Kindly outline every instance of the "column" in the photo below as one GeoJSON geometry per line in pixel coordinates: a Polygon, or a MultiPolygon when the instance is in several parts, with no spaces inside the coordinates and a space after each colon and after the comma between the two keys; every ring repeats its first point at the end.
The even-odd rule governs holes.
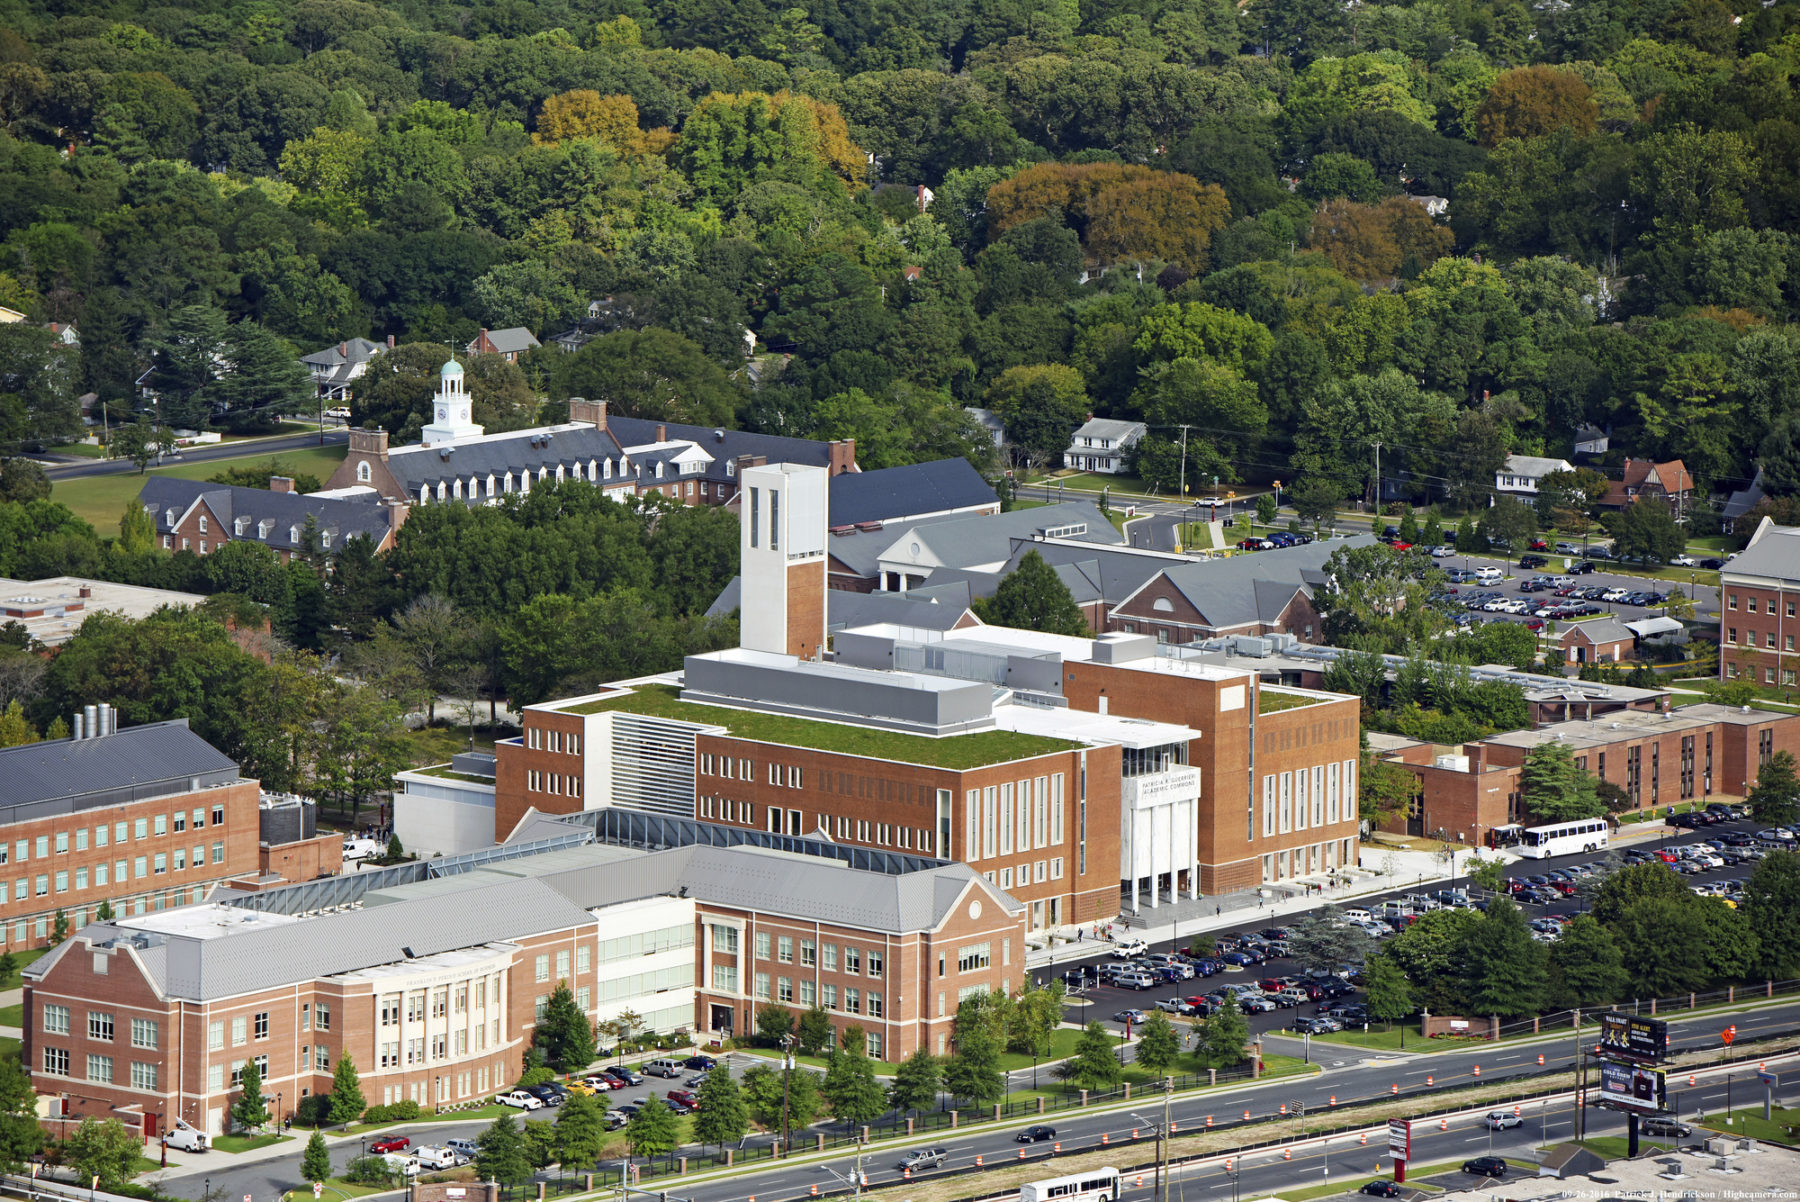
{"type": "Polygon", "coordinates": [[[1190,863],[1190,900],[1197,900],[1200,896],[1200,863],[1198,855],[1198,830],[1200,819],[1200,802],[1198,796],[1190,802],[1190,828],[1187,846],[1190,863]]]}

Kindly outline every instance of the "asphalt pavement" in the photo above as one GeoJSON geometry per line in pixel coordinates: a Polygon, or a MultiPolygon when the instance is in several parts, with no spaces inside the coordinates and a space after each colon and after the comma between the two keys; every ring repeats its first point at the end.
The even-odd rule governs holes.
{"type": "MultiPolygon", "coordinates": [[[[322,434],[315,432],[184,448],[178,457],[173,456],[151,466],[159,467],[281,453],[327,445],[342,445],[349,440],[344,428],[328,428],[322,434]]],[[[129,459],[85,459],[64,460],[50,457],[34,457],[43,466],[53,482],[58,480],[120,474],[136,474],[139,468],[129,459]]]]}

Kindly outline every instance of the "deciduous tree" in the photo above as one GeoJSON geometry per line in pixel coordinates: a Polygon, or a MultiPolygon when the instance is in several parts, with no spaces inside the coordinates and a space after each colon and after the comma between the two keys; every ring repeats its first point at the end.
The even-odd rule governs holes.
{"type": "Polygon", "coordinates": [[[978,616],[991,625],[1077,636],[1088,635],[1090,631],[1086,618],[1067,587],[1037,551],[1031,550],[1022,557],[1016,569],[1001,581],[992,597],[976,601],[974,608],[978,616]]]}

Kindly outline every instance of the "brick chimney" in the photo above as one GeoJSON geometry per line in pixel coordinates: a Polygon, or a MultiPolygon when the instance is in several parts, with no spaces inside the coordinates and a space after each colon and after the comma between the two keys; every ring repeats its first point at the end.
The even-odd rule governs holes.
{"type": "Polygon", "coordinates": [[[389,350],[394,349],[396,345],[396,337],[392,334],[388,334],[386,337],[386,345],[389,350]]]}
{"type": "Polygon", "coordinates": [[[349,453],[354,456],[358,454],[372,456],[385,461],[388,455],[389,433],[382,428],[370,429],[354,429],[349,431],[349,453]]]}
{"type": "Polygon", "coordinates": [[[385,506],[390,530],[396,536],[407,520],[410,513],[410,505],[404,502],[396,502],[385,506]]]}
{"type": "Polygon", "coordinates": [[[491,348],[491,344],[489,340],[489,332],[488,328],[484,327],[480,329],[478,338],[475,344],[475,349],[479,352],[486,352],[491,348]]]}
{"type": "Polygon", "coordinates": [[[663,423],[659,423],[657,427],[656,442],[661,443],[667,441],[667,426],[663,423]]]}
{"type": "Polygon", "coordinates": [[[347,342],[340,342],[337,349],[340,356],[347,357],[348,347],[347,342]]]}
{"type": "Polygon", "coordinates": [[[603,431],[607,429],[607,419],[606,404],[605,400],[590,400],[578,397],[570,397],[568,421],[589,424],[603,431]]]}
{"type": "Polygon", "coordinates": [[[282,476],[271,476],[269,484],[269,491],[276,493],[286,493],[291,494],[296,491],[294,478],[282,476]]]}
{"type": "Polygon", "coordinates": [[[833,476],[857,470],[856,461],[856,444],[854,438],[848,439],[834,440],[828,443],[828,473],[833,476]]]}

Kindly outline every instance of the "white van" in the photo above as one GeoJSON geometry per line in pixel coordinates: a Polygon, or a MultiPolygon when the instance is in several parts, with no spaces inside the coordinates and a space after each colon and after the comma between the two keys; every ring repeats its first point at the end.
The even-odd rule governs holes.
{"type": "Polygon", "coordinates": [[[342,857],[345,862],[354,862],[380,855],[384,849],[376,840],[363,838],[348,838],[343,842],[342,857]]]}
{"type": "Polygon", "coordinates": [[[1344,919],[1349,922],[1358,924],[1370,922],[1373,916],[1368,910],[1360,908],[1349,908],[1341,912],[1344,919]]]}
{"type": "Polygon", "coordinates": [[[178,1118],[174,1127],[165,1132],[162,1141],[166,1147],[184,1151],[203,1152],[210,1149],[210,1140],[207,1134],[183,1120],[178,1118]]]}

